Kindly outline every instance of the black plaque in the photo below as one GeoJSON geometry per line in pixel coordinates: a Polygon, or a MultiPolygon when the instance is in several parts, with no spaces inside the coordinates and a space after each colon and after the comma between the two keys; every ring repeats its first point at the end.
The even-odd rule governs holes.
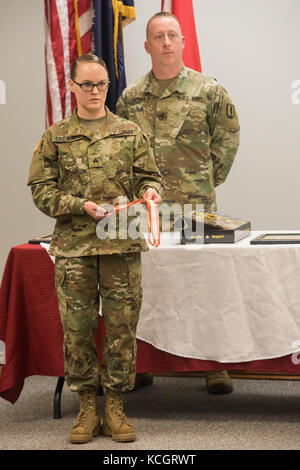
{"type": "Polygon", "coordinates": [[[189,215],[184,215],[181,221],[182,225],[181,236],[181,244],[192,243],[234,243],[250,235],[251,231],[251,225],[250,221],[235,217],[214,212],[198,211],[192,211],[189,215]],[[197,232],[197,225],[199,229],[197,232]]]}

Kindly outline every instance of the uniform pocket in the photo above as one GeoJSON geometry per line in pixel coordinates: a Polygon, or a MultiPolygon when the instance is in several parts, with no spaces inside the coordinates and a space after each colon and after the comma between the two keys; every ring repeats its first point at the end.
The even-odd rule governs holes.
{"type": "Polygon", "coordinates": [[[61,286],[63,285],[66,277],[66,269],[62,262],[62,260],[58,258],[56,258],[55,263],[55,281],[56,285],[61,286]]]}
{"type": "Polygon", "coordinates": [[[77,172],[77,166],[74,158],[71,152],[71,148],[67,145],[64,145],[59,147],[59,164],[63,169],[68,171],[69,172],[77,172]]]}
{"type": "Polygon", "coordinates": [[[206,107],[203,103],[196,105],[191,105],[182,122],[181,126],[176,134],[176,138],[195,139],[195,138],[205,140],[209,137],[209,128],[207,120],[207,112],[206,107]]]}
{"type": "Polygon", "coordinates": [[[73,187],[77,187],[81,185],[86,185],[90,182],[87,162],[86,157],[88,141],[81,136],[69,136],[62,137],[58,136],[53,139],[53,141],[57,148],[58,154],[58,162],[63,185],[66,181],[66,191],[73,187]]]}
{"type": "Polygon", "coordinates": [[[139,252],[135,252],[131,253],[127,253],[124,255],[126,259],[128,267],[128,276],[129,286],[133,288],[141,289],[142,285],[142,274],[141,257],[141,253],[139,252]]]}
{"type": "Polygon", "coordinates": [[[57,298],[59,306],[59,309],[63,325],[64,325],[67,312],[67,307],[65,291],[65,283],[66,275],[65,262],[64,258],[55,258],[55,283],[57,298]]]}
{"type": "Polygon", "coordinates": [[[100,140],[91,145],[89,151],[89,162],[91,182],[93,190],[93,194],[98,195],[100,199],[107,197],[113,199],[125,195],[130,198],[131,196],[131,186],[133,178],[132,170],[133,152],[133,136],[127,137],[120,135],[112,136],[100,140]]]}

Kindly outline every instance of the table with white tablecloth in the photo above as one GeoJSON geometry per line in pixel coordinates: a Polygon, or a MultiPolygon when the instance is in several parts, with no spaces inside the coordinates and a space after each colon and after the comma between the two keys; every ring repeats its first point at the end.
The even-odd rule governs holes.
{"type": "Polygon", "coordinates": [[[160,246],[142,254],[144,297],[137,332],[138,338],[165,352],[184,357],[222,362],[240,362],[281,357],[300,350],[300,244],[251,245],[250,240],[258,236],[261,232],[252,232],[250,236],[233,244],[196,244],[181,245],[177,234],[162,234],[160,246]]]}
{"type": "MultiPolygon", "coordinates": [[[[228,370],[232,378],[267,378],[285,380],[300,380],[300,332],[299,317],[300,245],[250,246],[250,237],[235,244],[193,245],[181,246],[178,240],[165,240],[163,235],[160,246],[142,254],[144,296],[137,333],[137,373],[150,372],[156,375],[184,374],[200,376],[208,370],[228,370]]],[[[49,245],[36,245],[25,244],[10,248],[0,288],[0,339],[5,346],[5,364],[1,365],[0,382],[0,396],[14,404],[21,393],[26,377],[37,375],[59,377],[55,391],[54,416],[60,417],[60,398],[62,389],[64,369],[63,358],[63,334],[54,282],[54,265],[44,248],[48,249],[49,245]]],[[[105,328],[103,321],[99,315],[98,329],[95,336],[99,361],[101,367],[105,328]]],[[[251,239],[258,234],[252,231],[251,239]]]]}

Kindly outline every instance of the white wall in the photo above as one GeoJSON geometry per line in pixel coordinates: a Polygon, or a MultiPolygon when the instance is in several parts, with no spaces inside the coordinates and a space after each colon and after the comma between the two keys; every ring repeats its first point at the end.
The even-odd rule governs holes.
{"type": "MultiPolygon", "coordinates": [[[[300,160],[300,134],[299,130],[300,104],[292,104],[292,83],[300,78],[299,54],[300,32],[298,23],[300,16],[300,0],[194,0],[195,18],[203,72],[217,78],[230,94],[238,109],[241,125],[241,144],[236,160],[226,183],[217,190],[219,211],[249,218],[254,229],[300,229],[300,222],[298,213],[300,160]]],[[[0,0],[0,80],[6,84],[6,104],[2,104],[3,85],[0,92],[1,223],[0,274],[3,269],[10,247],[27,241],[30,237],[51,233],[53,226],[53,221],[38,211],[33,205],[26,183],[32,152],[44,129],[45,90],[43,1],[0,0]]],[[[149,70],[151,65],[149,57],[144,51],[145,27],[149,17],[160,10],[161,0],[135,0],[137,20],[124,29],[125,61],[128,84],[149,70]]]]}
{"type": "Polygon", "coordinates": [[[45,128],[45,92],[44,53],[44,39],[43,0],[12,0],[8,1],[0,0],[0,79],[6,83],[6,104],[0,104],[0,157],[1,161],[0,198],[1,229],[0,260],[0,273],[2,273],[10,247],[27,242],[30,238],[52,232],[53,221],[38,211],[33,205],[30,191],[26,185],[32,153],[45,128]]]}

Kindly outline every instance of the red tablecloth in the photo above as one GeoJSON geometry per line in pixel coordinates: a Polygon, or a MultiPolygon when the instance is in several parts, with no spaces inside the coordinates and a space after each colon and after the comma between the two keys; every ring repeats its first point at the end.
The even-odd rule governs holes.
{"type": "MultiPolygon", "coordinates": [[[[2,367],[0,377],[0,396],[12,403],[16,402],[22,390],[25,378],[33,375],[52,376],[64,376],[63,357],[63,336],[54,282],[54,265],[46,250],[38,245],[23,244],[12,248],[9,254],[3,276],[0,293],[0,339],[5,342],[6,350],[6,363],[2,367]]],[[[291,356],[268,360],[225,364],[216,362],[184,358],[165,353],[138,339],[137,372],[151,372],[155,373],[203,371],[217,369],[238,370],[253,372],[300,374],[300,365],[293,364],[291,356]]],[[[102,319],[99,316],[99,326],[96,336],[100,363],[102,358],[102,348],[105,331],[102,319]]]]}

